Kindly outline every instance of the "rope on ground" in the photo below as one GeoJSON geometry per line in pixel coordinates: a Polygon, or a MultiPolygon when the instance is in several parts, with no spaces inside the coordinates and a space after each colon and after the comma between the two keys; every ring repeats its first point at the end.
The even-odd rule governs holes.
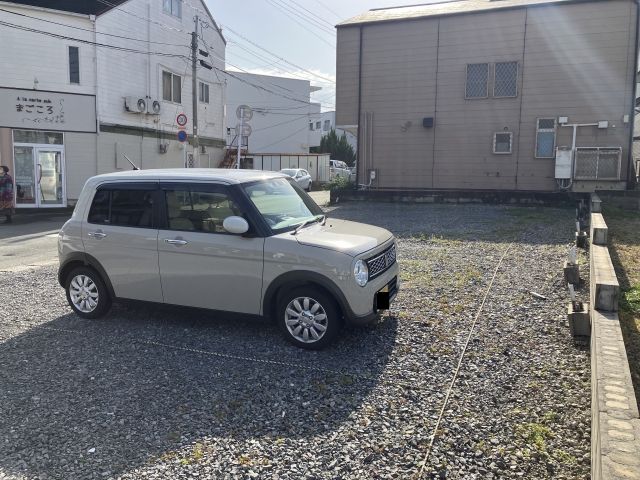
{"type": "Polygon", "coordinates": [[[423,477],[428,459],[430,457],[436,434],[442,419],[449,400],[450,395],[458,375],[467,349],[475,328],[479,316],[483,309],[496,277],[499,269],[505,257],[517,240],[524,232],[518,234],[506,248],[494,270],[493,275],[473,321],[467,338],[460,356],[458,363],[446,394],[444,402],[442,406],[434,429],[423,461],[418,475],[418,479],[423,477]]]}

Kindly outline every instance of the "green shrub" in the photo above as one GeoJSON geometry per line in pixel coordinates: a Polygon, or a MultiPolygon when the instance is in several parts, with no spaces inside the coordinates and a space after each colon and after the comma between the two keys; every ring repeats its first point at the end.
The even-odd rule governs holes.
{"type": "Polygon", "coordinates": [[[342,178],[338,177],[324,184],[323,189],[328,191],[347,190],[354,190],[354,183],[350,179],[346,178],[342,178]]]}

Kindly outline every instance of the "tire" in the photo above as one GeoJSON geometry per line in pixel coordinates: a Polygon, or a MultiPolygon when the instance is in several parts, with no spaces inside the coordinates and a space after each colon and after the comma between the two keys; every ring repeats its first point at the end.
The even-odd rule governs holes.
{"type": "Polygon", "coordinates": [[[341,327],[341,313],[334,299],[330,296],[319,290],[309,286],[302,286],[293,289],[283,295],[276,308],[276,321],[286,340],[297,347],[310,350],[320,350],[330,345],[338,334],[341,327]],[[296,317],[293,313],[305,313],[304,318],[296,317]],[[315,319],[310,318],[314,309],[315,319]],[[313,326],[307,327],[304,322],[309,326],[313,321],[313,326]],[[305,306],[305,298],[309,303],[305,306]],[[325,318],[317,318],[323,314],[325,318]],[[324,333],[321,328],[325,328],[324,333]],[[313,338],[318,335],[318,339],[313,338]],[[306,335],[307,340],[303,339],[306,335]]]}
{"type": "Polygon", "coordinates": [[[100,318],[107,314],[111,307],[112,301],[105,284],[103,280],[95,270],[85,267],[80,267],[73,270],[67,278],[65,285],[66,294],[68,302],[74,312],[82,318],[89,319],[95,319],[100,318]],[[75,292],[79,292],[80,296],[72,295],[75,292]],[[74,303],[72,296],[76,298],[78,302],[74,303]]]}
{"type": "Polygon", "coordinates": [[[312,190],[312,181],[310,181],[307,188],[307,192],[311,192],[312,190]]]}

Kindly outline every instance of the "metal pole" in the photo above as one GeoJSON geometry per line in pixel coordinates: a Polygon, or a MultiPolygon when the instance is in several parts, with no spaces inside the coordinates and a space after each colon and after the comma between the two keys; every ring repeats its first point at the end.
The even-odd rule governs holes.
{"type": "Polygon", "coordinates": [[[198,39],[197,35],[198,29],[199,18],[196,14],[195,19],[195,29],[192,35],[192,87],[193,121],[193,167],[199,167],[198,140],[198,95],[197,72],[197,67],[198,39]]]}
{"type": "Polygon", "coordinates": [[[237,134],[238,140],[238,153],[237,164],[236,169],[240,169],[241,148],[242,144],[243,132],[243,127],[244,109],[245,108],[241,107],[240,124],[240,130],[238,136],[237,134]]]}

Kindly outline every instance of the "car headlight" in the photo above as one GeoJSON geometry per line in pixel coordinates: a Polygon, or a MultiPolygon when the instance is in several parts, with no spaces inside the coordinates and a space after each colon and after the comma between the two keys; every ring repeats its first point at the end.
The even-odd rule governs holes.
{"type": "Polygon", "coordinates": [[[368,281],[368,268],[366,263],[362,260],[358,260],[354,267],[354,277],[357,283],[362,287],[366,285],[368,281]]]}

